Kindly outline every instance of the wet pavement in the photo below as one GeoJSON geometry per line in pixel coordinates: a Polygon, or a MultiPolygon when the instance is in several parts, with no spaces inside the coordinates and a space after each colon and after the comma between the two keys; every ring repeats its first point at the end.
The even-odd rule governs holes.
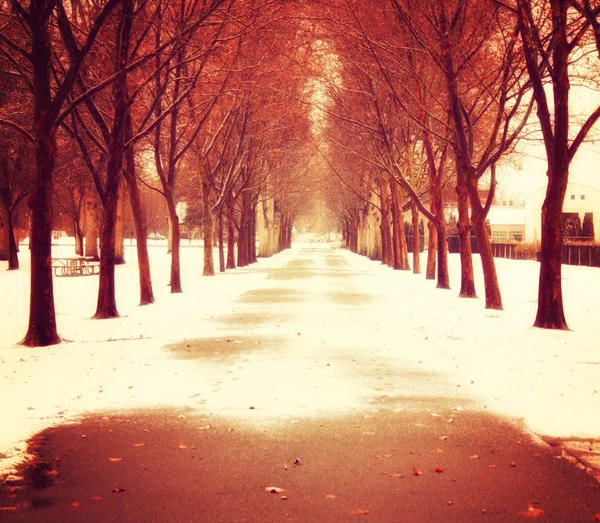
{"type": "MultiPolygon", "coordinates": [[[[288,263],[268,273],[261,286],[242,295],[229,314],[214,318],[219,325],[218,334],[169,344],[163,348],[165,362],[176,360],[209,381],[200,383],[180,408],[95,412],[75,423],[48,429],[31,439],[29,451],[37,458],[0,489],[0,521],[80,522],[345,521],[422,522],[519,521],[531,517],[563,522],[593,521],[600,512],[600,483],[562,451],[561,441],[544,442],[526,432],[518,420],[507,420],[495,415],[445,375],[428,370],[422,365],[423,347],[411,333],[401,331],[402,302],[395,311],[385,310],[359,281],[369,276],[349,267],[341,255],[329,250],[290,253],[288,263]],[[390,321],[399,334],[392,340],[384,332],[390,321]]],[[[582,454],[593,452],[593,443],[581,441],[582,454]]]]}

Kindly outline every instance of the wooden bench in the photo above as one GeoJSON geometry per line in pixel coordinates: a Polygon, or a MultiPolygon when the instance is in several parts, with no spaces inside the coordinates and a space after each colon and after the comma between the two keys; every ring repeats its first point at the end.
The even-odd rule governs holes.
{"type": "Polygon", "coordinates": [[[79,257],[74,257],[70,258],[52,258],[52,266],[55,276],[79,276],[99,274],[100,270],[100,263],[93,258],[79,257]]]}

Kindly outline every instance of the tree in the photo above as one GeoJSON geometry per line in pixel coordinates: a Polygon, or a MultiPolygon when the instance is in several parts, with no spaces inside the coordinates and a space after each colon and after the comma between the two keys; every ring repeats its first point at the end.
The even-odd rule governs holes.
{"type": "Polygon", "coordinates": [[[527,85],[523,78],[524,67],[516,60],[516,23],[497,6],[488,6],[484,10],[482,1],[437,1],[421,4],[412,0],[394,0],[393,4],[405,26],[421,49],[427,54],[443,76],[447,104],[452,132],[450,143],[454,154],[457,184],[461,262],[461,297],[476,297],[471,257],[470,238],[471,223],[475,226],[483,269],[486,295],[486,308],[501,309],[502,304],[490,242],[485,223],[495,189],[495,167],[502,155],[510,151],[520,134],[528,118],[531,106],[520,112],[527,85]],[[491,181],[488,199],[482,204],[479,192],[479,181],[487,171],[491,171],[491,181]]]}
{"type": "MultiPolygon", "coordinates": [[[[21,344],[28,346],[45,346],[59,343],[61,338],[57,334],[51,264],[52,202],[53,174],[56,156],[56,131],[61,122],[74,107],[70,103],[63,112],[63,107],[85,60],[93,45],[104,21],[120,0],[109,0],[100,7],[88,33],[82,37],[82,46],[72,53],[65,67],[53,67],[53,61],[60,54],[58,44],[50,29],[51,20],[55,15],[59,27],[64,28],[71,25],[60,0],[41,0],[29,3],[29,10],[18,0],[12,0],[11,5],[23,29],[18,35],[19,40],[11,38],[4,31],[0,33],[0,39],[5,53],[16,56],[14,64],[20,74],[25,74],[33,92],[32,103],[32,133],[15,123],[3,118],[2,123],[15,129],[28,138],[35,146],[35,170],[33,190],[28,203],[32,213],[31,250],[31,282],[29,320],[28,330],[21,344]],[[18,60],[27,63],[23,68],[18,60]],[[30,77],[26,72],[30,67],[31,73],[30,77]]],[[[74,43],[61,40],[64,46],[69,47],[74,43]]],[[[15,27],[11,20],[10,27],[15,27]]]]}
{"type": "Polygon", "coordinates": [[[576,131],[571,134],[570,93],[570,59],[593,45],[600,54],[599,20],[600,12],[586,0],[517,0],[513,5],[501,4],[516,17],[528,74],[532,85],[532,95],[537,107],[537,114],[547,158],[547,189],[542,208],[542,217],[538,303],[534,327],[568,330],[568,326],[565,318],[562,293],[561,249],[562,211],[569,175],[569,166],[580,146],[600,116],[600,106],[591,111],[576,131]],[[551,91],[546,89],[547,80],[551,86],[551,91]]]}
{"type": "Polygon", "coordinates": [[[583,222],[581,235],[583,238],[587,238],[593,240],[595,237],[593,217],[593,213],[585,213],[583,222]]]}

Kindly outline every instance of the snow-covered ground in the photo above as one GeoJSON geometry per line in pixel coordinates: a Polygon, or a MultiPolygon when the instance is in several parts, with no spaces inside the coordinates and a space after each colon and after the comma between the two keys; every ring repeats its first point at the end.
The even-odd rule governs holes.
{"type": "MultiPolygon", "coordinates": [[[[369,409],[374,394],[384,394],[344,370],[325,366],[301,372],[308,356],[317,362],[327,345],[357,356],[363,350],[390,369],[412,368],[442,375],[447,386],[433,393],[464,399],[479,408],[522,419],[537,434],[561,437],[600,437],[600,269],[563,266],[563,288],[569,333],[532,329],[536,306],[538,266],[537,262],[496,259],[505,311],[485,311],[483,300],[458,299],[459,256],[450,254],[451,291],[438,290],[421,275],[396,271],[343,250],[334,251],[345,263],[333,271],[353,273],[344,280],[305,277],[299,280],[268,278],[268,270],[309,261],[322,272],[332,269],[324,244],[298,244],[292,249],[251,266],[208,278],[202,276],[202,250],[197,246],[182,247],[182,294],[171,295],[167,286],[170,260],[163,242],[158,241],[150,250],[156,304],[138,307],[137,270],[134,247],[126,247],[126,265],[117,267],[117,303],[121,318],[99,321],[90,319],[95,310],[98,276],[54,278],[58,329],[64,342],[54,347],[30,349],[16,345],[27,329],[28,311],[29,262],[27,247],[20,252],[21,271],[6,271],[6,262],[0,262],[0,472],[8,470],[24,456],[26,438],[38,431],[88,412],[169,406],[187,414],[190,408],[244,421],[292,422],[303,416],[337,415],[351,409],[369,409]],[[164,347],[204,337],[211,348],[206,359],[173,358],[164,347]],[[244,354],[234,371],[229,360],[222,358],[221,347],[229,351],[237,341],[244,354]],[[336,294],[349,297],[348,307],[328,308],[322,298],[336,294]],[[245,299],[259,288],[274,298],[263,302],[245,299]],[[273,350],[279,340],[285,340],[286,350],[273,350]],[[286,295],[302,297],[289,304],[286,295]],[[260,413],[248,409],[255,404],[261,405],[260,413]]],[[[53,256],[72,255],[72,245],[54,246],[53,256]]],[[[483,295],[482,279],[477,262],[477,290],[483,295]]]]}

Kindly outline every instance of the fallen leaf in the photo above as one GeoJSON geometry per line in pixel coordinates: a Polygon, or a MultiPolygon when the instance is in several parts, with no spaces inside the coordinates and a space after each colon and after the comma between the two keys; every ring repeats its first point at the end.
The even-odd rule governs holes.
{"type": "Polygon", "coordinates": [[[436,413],[430,413],[430,416],[433,417],[441,417],[441,415],[436,413]]]}
{"type": "Polygon", "coordinates": [[[439,454],[439,453],[443,453],[445,452],[441,449],[438,448],[431,450],[430,453],[439,454]]]}
{"type": "Polygon", "coordinates": [[[514,467],[513,468],[517,466],[515,462],[514,461],[510,461],[509,464],[510,467],[514,467]]]}
{"type": "Polygon", "coordinates": [[[397,478],[401,478],[405,477],[401,474],[399,473],[395,473],[391,475],[392,477],[397,478]]]}
{"type": "Polygon", "coordinates": [[[17,509],[17,507],[7,506],[0,506],[0,511],[16,511],[17,509]]]}
{"type": "Polygon", "coordinates": [[[488,464],[488,468],[493,469],[493,468],[497,468],[497,465],[493,464],[489,465],[488,464]]]}
{"type": "Polygon", "coordinates": [[[354,509],[347,512],[351,515],[368,515],[371,513],[367,510],[361,509],[354,509]]]}
{"type": "Polygon", "coordinates": [[[77,501],[73,502],[71,504],[72,507],[79,507],[80,505],[81,504],[77,501]]]}
{"type": "Polygon", "coordinates": [[[302,464],[302,463],[299,458],[295,458],[294,462],[292,463],[297,466],[301,466],[302,464]]]}
{"type": "Polygon", "coordinates": [[[440,440],[444,441],[449,439],[448,436],[443,436],[439,437],[440,440]]]}
{"type": "Polygon", "coordinates": [[[435,468],[434,466],[434,471],[437,473],[442,473],[446,470],[444,469],[436,466],[435,468]]]}
{"type": "Polygon", "coordinates": [[[544,512],[544,510],[536,508],[534,505],[530,504],[529,503],[527,511],[523,511],[518,513],[526,517],[536,518],[541,516],[544,512]]]}
{"type": "Polygon", "coordinates": [[[265,490],[266,492],[276,494],[282,493],[286,491],[285,489],[277,487],[271,486],[273,487],[266,487],[265,490]]]}
{"type": "Polygon", "coordinates": [[[480,459],[480,456],[478,455],[474,455],[470,456],[470,459],[475,460],[476,460],[480,459]]]}
{"type": "Polygon", "coordinates": [[[91,499],[95,501],[97,501],[102,500],[102,497],[100,496],[92,496],[91,499]]]}
{"type": "Polygon", "coordinates": [[[186,449],[189,447],[185,445],[181,442],[178,442],[177,447],[180,449],[186,449]]]}
{"type": "Polygon", "coordinates": [[[370,431],[363,431],[362,434],[365,435],[374,435],[377,433],[370,431]]]}
{"type": "Polygon", "coordinates": [[[50,470],[45,473],[46,476],[51,476],[51,477],[59,475],[57,470],[50,470]]]}
{"type": "Polygon", "coordinates": [[[133,443],[132,446],[135,447],[143,447],[144,445],[144,443],[133,443]]]}
{"type": "Polygon", "coordinates": [[[326,495],[326,498],[329,499],[336,499],[337,497],[338,496],[331,494],[326,495]]]}
{"type": "Polygon", "coordinates": [[[600,521],[600,513],[596,513],[598,514],[595,514],[594,518],[596,521],[600,521]]]}
{"type": "Polygon", "coordinates": [[[423,472],[414,467],[413,468],[413,475],[418,476],[422,476],[423,474],[423,472]]]}
{"type": "Polygon", "coordinates": [[[464,410],[465,409],[461,406],[458,406],[453,408],[453,411],[459,412],[464,410]]]}
{"type": "Polygon", "coordinates": [[[123,461],[123,458],[117,457],[109,457],[109,461],[112,462],[119,462],[123,461]]]}
{"type": "Polygon", "coordinates": [[[112,493],[121,493],[126,491],[126,489],[122,487],[116,487],[112,489],[112,493]]]}

